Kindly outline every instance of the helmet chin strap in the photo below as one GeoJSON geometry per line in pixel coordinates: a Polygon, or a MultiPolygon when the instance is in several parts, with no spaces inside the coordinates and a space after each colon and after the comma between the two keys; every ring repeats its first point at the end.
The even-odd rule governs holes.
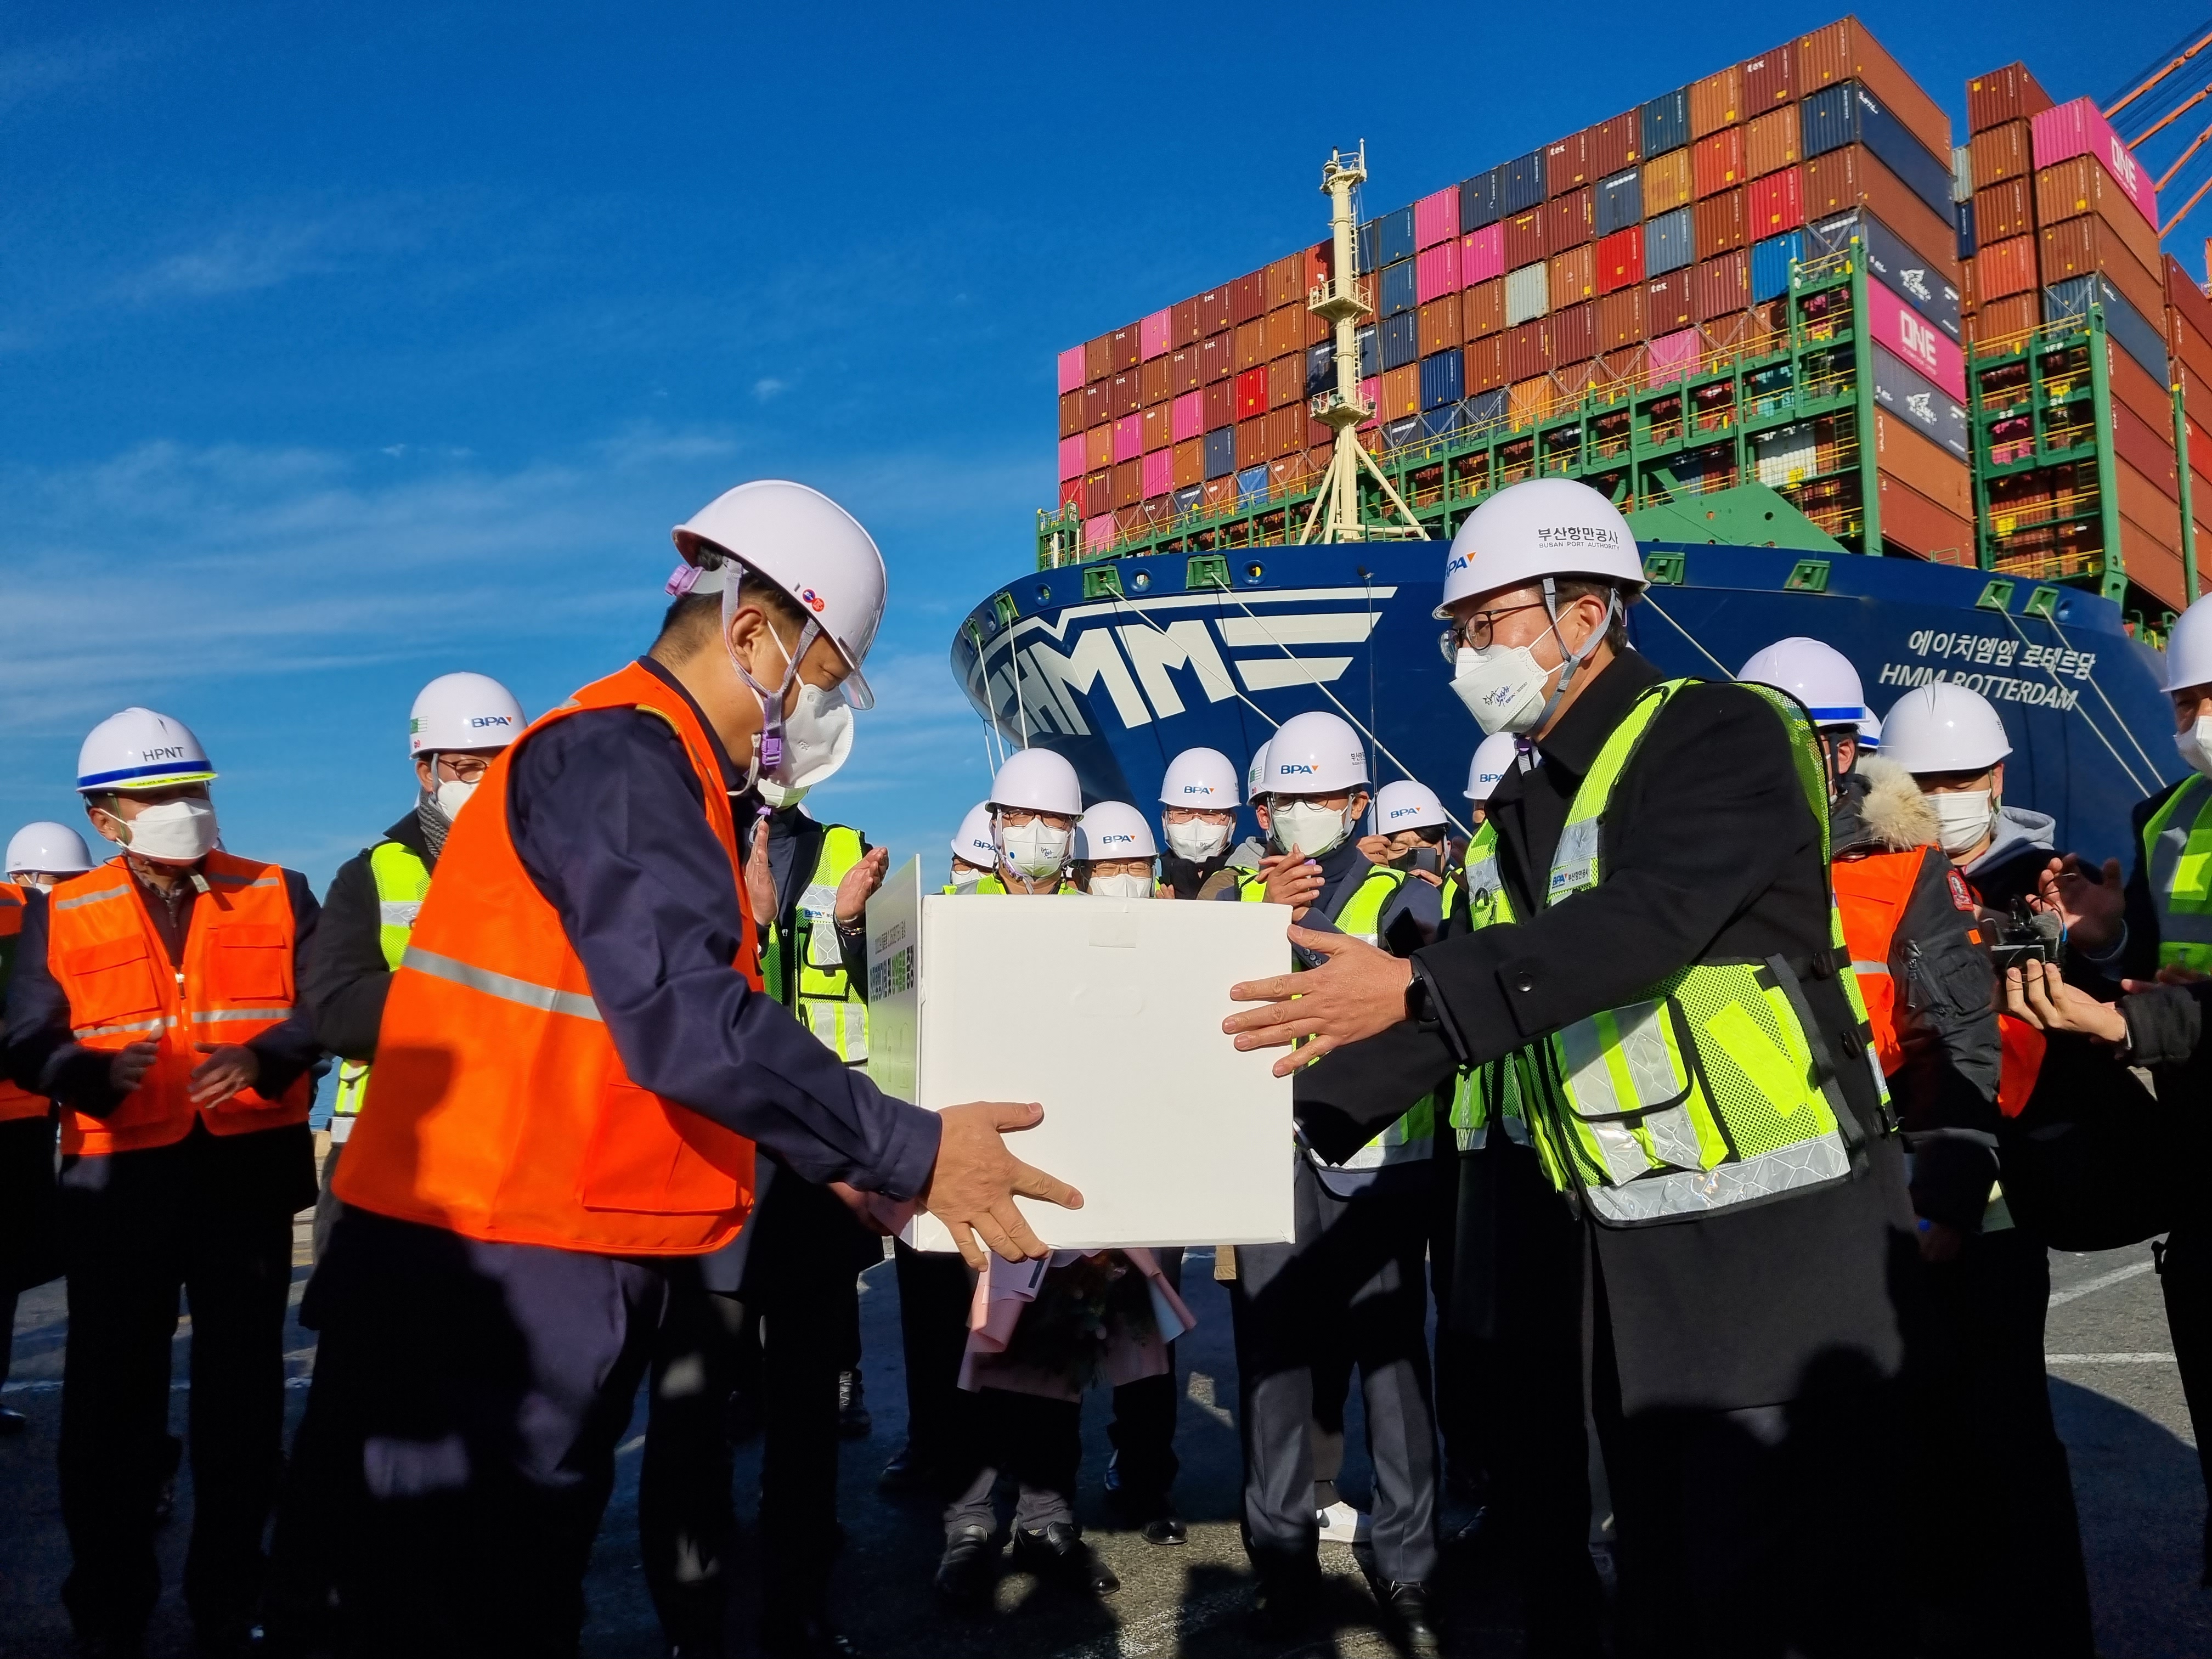
{"type": "Polygon", "coordinates": [[[1576,675],[1604,638],[1620,606],[1618,591],[1609,592],[1606,615],[1579,653],[1567,646],[1559,629],[1555,578],[1547,575],[1542,581],[1543,601],[1553,637],[1559,641],[1563,658],[1559,681],[1530,728],[1531,732],[1546,729],[1567,694],[1576,675]]]}

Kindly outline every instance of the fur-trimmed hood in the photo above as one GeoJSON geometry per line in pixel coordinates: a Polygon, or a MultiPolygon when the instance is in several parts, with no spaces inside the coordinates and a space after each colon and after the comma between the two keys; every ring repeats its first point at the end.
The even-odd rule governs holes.
{"type": "Polygon", "coordinates": [[[1838,797],[1832,809],[1832,842],[1833,856],[1900,851],[1937,843],[1938,821],[1934,810],[1907,771],[1897,763],[1872,755],[1863,755],[1853,771],[1840,780],[1838,797]]]}

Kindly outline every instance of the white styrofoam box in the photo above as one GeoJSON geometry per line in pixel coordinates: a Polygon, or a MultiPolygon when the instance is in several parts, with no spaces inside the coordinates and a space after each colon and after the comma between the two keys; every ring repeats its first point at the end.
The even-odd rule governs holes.
{"type": "MultiPolygon", "coordinates": [[[[1291,1083],[1271,1073],[1281,1050],[1238,1051],[1219,1026],[1231,1012],[1231,985],[1287,971],[1286,910],[1273,905],[1114,900],[1069,895],[1028,899],[923,894],[918,859],[890,878],[867,906],[871,1077],[884,1091],[933,1109],[975,1101],[1041,1102],[1044,1122],[1008,1139],[1018,1157],[1075,1185],[1086,1201],[1078,1212],[1030,1200],[1017,1200],[1042,1240],[1058,1249],[1287,1242],[1293,1237],[1291,1083]]],[[[915,1249],[952,1249],[949,1231],[925,1212],[905,1232],[915,1249]]]]}

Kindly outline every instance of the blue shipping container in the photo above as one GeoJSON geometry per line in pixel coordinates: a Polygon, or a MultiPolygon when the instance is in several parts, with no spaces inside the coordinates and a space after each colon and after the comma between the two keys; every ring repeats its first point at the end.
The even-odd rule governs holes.
{"type": "Polygon", "coordinates": [[[1502,168],[1495,168],[1462,181],[1460,197],[1460,228],[1463,234],[1497,222],[1501,217],[1502,168]]]}
{"type": "Polygon", "coordinates": [[[1545,153],[1540,149],[1504,165],[1500,205],[1503,216],[1522,213],[1541,204],[1547,198],[1545,153]]]}
{"type": "Polygon", "coordinates": [[[1203,485],[1189,485],[1174,491],[1171,495],[1174,510],[1178,515],[1195,511],[1202,502],[1204,493],[1203,485]]]}
{"type": "Polygon", "coordinates": [[[1855,143],[1856,135],[1851,93],[1855,83],[1846,82],[1828,87],[1802,100],[1800,105],[1801,147],[1803,156],[1808,159],[1855,143]]]}
{"type": "Polygon", "coordinates": [[[1641,193],[1640,169],[1632,167],[1598,181],[1595,194],[1594,212],[1594,234],[1599,238],[1640,222],[1644,216],[1641,193]]]}
{"type": "Polygon", "coordinates": [[[1359,378],[1363,380],[1375,377],[1382,372],[1377,325],[1370,324],[1358,327],[1355,336],[1358,346],[1359,362],[1359,378]]]}
{"type": "Polygon", "coordinates": [[[1649,220],[1644,223],[1644,270],[1646,276],[1654,276],[1687,266],[1694,261],[1692,210],[1686,205],[1649,220]]]}
{"type": "Polygon", "coordinates": [[[1360,271],[1372,271],[1377,269],[1382,262],[1378,256],[1381,220],[1371,220],[1358,228],[1358,260],[1360,271]]]}
{"type": "Polygon", "coordinates": [[[1456,404],[1462,398],[1464,359],[1461,349],[1454,349],[1439,351],[1422,359],[1420,372],[1422,405],[1425,411],[1447,404],[1456,404]]]}
{"type": "Polygon", "coordinates": [[[1686,87],[1662,95],[1643,105],[1639,112],[1641,156],[1644,161],[1685,145],[1689,142],[1686,87]]]}
{"type": "Polygon", "coordinates": [[[1443,437],[1459,429],[1463,423],[1464,411],[1462,404],[1456,402],[1425,411],[1421,417],[1421,431],[1424,438],[1433,439],[1443,437]]]}
{"type": "Polygon", "coordinates": [[[1416,264],[1409,256],[1383,266],[1381,274],[1380,295],[1382,317],[1388,319],[1401,313],[1412,313],[1418,305],[1416,264]]]}
{"type": "Polygon", "coordinates": [[[1261,465],[1245,469],[1237,474],[1237,504],[1242,506],[1264,499],[1268,491],[1270,471],[1267,465],[1261,465]]]}
{"type": "Polygon", "coordinates": [[[1233,426],[1206,433],[1204,437],[1204,464],[1206,479],[1212,480],[1226,476],[1235,471],[1235,434],[1233,426]]]}
{"type": "Polygon", "coordinates": [[[2106,331],[2160,387],[2168,384],[2166,344],[2159,331],[2100,273],[2091,273],[2062,281],[2045,289],[2041,307],[2045,322],[2085,316],[2093,303],[2102,307],[2106,331]]]}
{"type": "Polygon", "coordinates": [[[1509,389],[1501,386],[1476,395],[1465,400],[1462,406],[1464,427],[1474,429],[1503,422],[1509,414],[1509,389]]]}
{"type": "Polygon", "coordinates": [[[1971,200],[1954,204],[1955,222],[1955,244],[1958,255],[1961,260],[1975,258],[1978,249],[1972,204],[1971,200]]]}
{"type": "Polygon", "coordinates": [[[1791,263],[1802,258],[1803,238],[1802,231],[1794,230],[1757,242],[1753,246],[1750,264],[1750,298],[1755,305],[1782,296],[1790,290],[1791,263]]]}
{"type": "Polygon", "coordinates": [[[1408,311],[1386,319],[1381,325],[1381,363],[1384,373],[1413,362],[1419,356],[1419,320],[1417,313],[1408,311]]]}
{"type": "Polygon", "coordinates": [[[1873,344],[1875,398],[1896,418],[1906,421],[1962,462],[1969,459],[1969,419],[1966,409],[1879,343],[1873,344]]]}
{"type": "Polygon", "coordinates": [[[1871,214],[1862,210],[1859,226],[1869,274],[1955,341],[1963,340],[1960,319],[1961,301],[1958,289],[1924,257],[1871,214]]]}
{"type": "Polygon", "coordinates": [[[1379,227],[1378,260],[1386,267],[1396,261],[1411,259],[1416,250],[1416,230],[1413,208],[1410,205],[1383,216],[1378,222],[1379,227]]]}
{"type": "Polygon", "coordinates": [[[1803,153],[1808,159],[1856,143],[1862,144],[1942,220],[1953,220],[1952,173],[1949,165],[1932,155],[1897,118],[1856,82],[1845,82],[1817,93],[1801,102],[1801,134],[1803,153]]]}
{"type": "Polygon", "coordinates": [[[1333,388],[1335,380],[1334,341],[1328,341],[1310,347],[1307,351],[1305,392],[1310,398],[1333,388]]]}

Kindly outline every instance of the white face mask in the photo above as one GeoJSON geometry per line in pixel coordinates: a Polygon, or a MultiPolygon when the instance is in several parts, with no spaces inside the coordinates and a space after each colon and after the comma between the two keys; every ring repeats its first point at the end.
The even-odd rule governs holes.
{"type": "Polygon", "coordinates": [[[471,798],[477,787],[476,783],[449,780],[441,780],[434,792],[434,799],[440,810],[444,813],[450,823],[471,798]]]}
{"type": "Polygon", "coordinates": [[[9,874],[7,878],[19,885],[37,888],[42,890],[50,890],[58,884],[60,878],[50,872],[21,872],[9,874]]]}
{"type": "Polygon", "coordinates": [[[1218,854],[1227,844],[1230,830],[1228,826],[1201,820],[1193,820],[1186,823],[1169,823],[1164,827],[1171,850],[1179,857],[1192,863],[1204,863],[1218,854]]]}
{"type": "Polygon", "coordinates": [[[1310,858],[1319,858],[1338,847],[1347,836],[1346,809],[1330,809],[1311,802],[1279,799],[1270,805],[1272,833],[1277,847],[1286,854],[1294,849],[1310,858]]]}
{"type": "Polygon", "coordinates": [[[1940,844],[1947,854],[1954,856],[1966,854],[1978,845],[1990,833],[1995,810],[1990,790],[1978,790],[1931,793],[1924,796],[1936,815],[1940,844]]]}
{"type": "Polygon", "coordinates": [[[1064,866],[1072,841],[1073,829],[1054,829],[1041,816],[1023,825],[1000,824],[1000,846],[1007,864],[1016,872],[1033,880],[1043,880],[1058,873],[1064,866]]]}
{"type": "Polygon", "coordinates": [[[977,892],[981,877],[981,872],[971,871],[962,871],[955,873],[951,886],[955,895],[973,896],[977,892]]]}
{"type": "Polygon", "coordinates": [[[2176,732],[2175,744],[2181,758],[2196,772],[2212,778],[2212,716],[2199,716],[2189,729],[2176,732]]]}
{"type": "Polygon", "coordinates": [[[1528,647],[1493,644],[1480,651],[1462,645],[1456,653],[1452,688],[1487,736],[1502,732],[1524,733],[1537,723],[1544,708],[1546,684],[1559,670],[1541,667],[1528,647]]]}
{"type": "Polygon", "coordinates": [[[1120,899],[1140,899],[1153,896],[1153,882],[1146,875],[1124,873],[1113,875],[1095,875],[1091,878],[1085,890],[1092,896],[1120,899]]]}
{"type": "MultiPolygon", "coordinates": [[[[798,672],[798,659],[766,623],[768,635],[786,662],[785,672],[774,692],[757,683],[738,660],[726,632],[736,590],[734,583],[725,590],[724,641],[732,667],[762,702],[764,729],[757,744],[748,785],[764,777],[787,788],[813,787],[834,774],[849,756],[853,742],[853,710],[841,691],[801,683],[795,707],[787,714],[782,707],[798,672]]],[[[799,656],[811,642],[811,629],[801,635],[799,656]]]]}
{"type": "Polygon", "coordinates": [[[123,834],[114,837],[133,853],[153,862],[184,866],[196,863],[215,848],[219,834],[216,813],[210,801],[186,798],[148,807],[127,823],[111,813],[111,822],[120,825],[123,834]]]}
{"type": "Polygon", "coordinates": [[[760,779],[757,784],[759,793],[770,808],[778,810],[795,805],[810,792],[808,786],[787,787],[769,779],[760,779]]]}

